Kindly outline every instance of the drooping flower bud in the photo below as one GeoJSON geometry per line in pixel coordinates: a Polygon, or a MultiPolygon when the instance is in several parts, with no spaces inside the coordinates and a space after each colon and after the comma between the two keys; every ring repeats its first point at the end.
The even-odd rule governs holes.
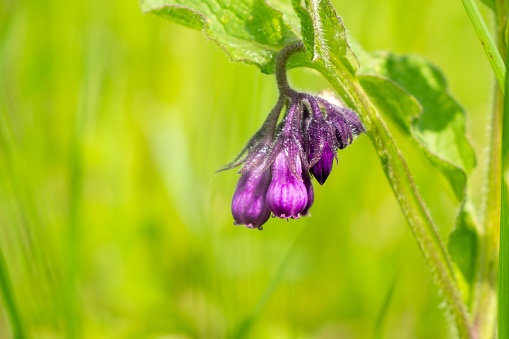
{"type": "Polygon", "coordinates": [[[313,175],[319,183],[321,185],[323,185],[330,174],[332,170],[333,162],[335,155],[331,148],[327,142],[325,142],[323,148],[322,153],[320,158],[310,170],[313,175]]]}
{"type": "Polygon", "coordinates": [[[271,179],[271,175],[270,170],[258,171],[254,169],[243,174],[242,175],[237,185],[232,201],[231,209],[236,225],[244,225],[250,228],[259,228],[270,218],[270,211],[265,198],[271,179]]]}
{"type": "Polygon", "coordinates": [[[339,107],[332,104],[320,98],[319,97],[320,103],[324,105],[326,109],[327,119],[332,125],[339,149],[343,149],[352,143],[357,136],[365,131],[361,121],[355,112],[345,107],[339,107]]]}
{"type": "Polygon", "coordinates": [[[289,160],[284,151],[281,151],[276,157],[272,166],[272,180],[266,195],[267,204],[275,216],[282,218],[299,218],[306,206],[308,201],[308,193],[305,185],[301,177],[296,176],[292,172],[291,167],[302,173],[301,162],[300,158],[294,156],[289,160]],[[293,166],[287,162],[293,161],[293,166]]]}

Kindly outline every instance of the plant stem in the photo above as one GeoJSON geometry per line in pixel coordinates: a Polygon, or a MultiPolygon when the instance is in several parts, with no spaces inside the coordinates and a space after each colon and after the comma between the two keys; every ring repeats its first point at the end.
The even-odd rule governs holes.
{"type": "Polygon", "coordinates": [[[501,114],[503,107],[503,95],[497,85],[495,89],[495,101],[491,121],[490,138],[489,164],[486,197],[484,208],[482,227],[479,231],[479,238],[475,281],[473,286],[472,311],[473,324],[480,339],[489,339],[493,338],[496,326],[497,298],[496,290],[497,274],[498,251],[500,216],[500,132],[501,114]]]}
{"type": "MultiPolygon", "coordinates": [[[[483,214],[483,227],[480,231],[480,237],[476,267],[476,279],[474,285],[472,310],[474,326],[480,339],[493,339],[496,328],[497,310],[497,296],[496,287],[497,283],[498,253],[500,235],[499,231],[501,207],[501,150],[502,118],[504,107],[504,94],[497,76],[497,82],[494,87],[494,98],[493,111],[490,124],[490,140],[488,174],[486,197],[483,214]]],[[[507,5],[505,0],[495,0],[495,27],[498,49],[502,55],[501,58],[505,58],[505,30],[507,5]]]]}
{"type": "Polygon", "coordinates": [[[343,97],[347,104],[359,112],[367,131],[376,149],[381,161],[386,175],[392,187],[398,201],[428,265],[435,277],[437,284],[444,295],[449,311],[453,314],[455,326],[461,338],[475,338],[467,310],[456,282],[449,257],[439,236],[429,213],[423,201],[418,192],[406,162],[396,145],[388,129],[366,94],[354,76],[348,72],[339,70],[332,77],[330,72],[320,68],[315,65],[343,97]],[[336,75],[341,73],[341,77],[336,75]]]}
{"type": "Polygon", "coordinates": [[[379,121],[373,124],[372,129],[369,133],[381,160],[387,177],[390,182],[395,194],[428,265],[435,277],[436,281],[443,293],[455,321],[456,327],[461,338],[473,338],[473,333],[466,307],[463,302],[461,294],[455,280],[449,257],[439,236],[427,209],[418,192],[404,157],[399,151],[387,128],[373,108],[368,106],[368,112],[373,116],[372,121],[379,121]]]}
{"type": "MultiPolygon", "coordinates": [[[[330,63],[326,66],[317,62],[308,64],[322,73],[335,88],[349,106],[359,112],[365,128],[375,147],[382,163],[384,170],[399,203],[428,265],[436,279],[436,282],[444,295],[460,338],[465,339],[474,339],[475,336],[467,310],[456,282],[450,259],[428,211],[420,195],[414,182],[405,159],[397,147],[388,129],[355,76],[340,63],[330,63]]],[[[292,46],[284,60],[291,54],[303,51],[304,46],[300,43],[292,46]]],[[[280,91],[285,88],[286,76],[277,75],[280,91]],[[284,81],[282,86],[280,79],[284,81]]]]}
{"type": "MultiPolygon", "coordinates": [[[[509,191],[509,124],[509,90],[504,97],[504,107],[502,121],[502,136],[501,149],[502,169],[500,174],[501,186],[501,207],[500,230],[499,277],[499,316],[498,320],[499,330],[499,339],[509,338],[509,191]]],[[[506,75],[506,88],[509,88],[509,75],[506,75]]],[[[505,55],[509,56],[509,49],[505,55]]]]}
{"type": "Polygon", "coordinates": [[[474,0],[462,0],[462,2],[473,26],[484,49],[496,77],[501,90],[504,91],[505,75],[506,71],[503,59],[484,21],[474,0]]]}
{"type": "Polygon", "coordinates": [[[278,87],[280,97],[284,95],[291,97],[295,92],[289,85],[287,80],[286,67],[287,62],[289,57],[294,54],[305,51],[303,43],[300,41],[284,47],[279,53],[276,60],[276,79],[278,87]]]}

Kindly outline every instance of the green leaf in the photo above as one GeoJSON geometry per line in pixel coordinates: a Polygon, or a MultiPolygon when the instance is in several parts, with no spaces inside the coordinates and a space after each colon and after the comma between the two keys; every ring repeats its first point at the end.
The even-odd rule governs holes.
{"type": "Polygon", "coordinates": [[[301,21],[301,32],[305,46],[313,62],[320,62],[329,70],[337,69],[339,65],[346,68],[351,74],[355,74],[359,66],[358,60],[348,44],[346,30],[340,17],[338,17],[332,5],[329,1],[316,1],[304,0],[305,6],[302,6],[302,0],[292,0],[292,4],[301,21]]]}
{"type": "Polygon", "coordinates": [[[465,279],[469,284],[471,286],[474,280],[474,276],[476,265],[476,260],[479,238],[475,213],[472,207],[468,202],[461,207],[457,218],[455,227],[451,233],[449,239],[448,248],[449,252],[465,279]]]}
{"type": "MultiPolygon", "coordinates": [[[[358,112],[366,130],[366,134],[370,137],[376,149],[382,163],[384,170],[425,258],[435,275],[436,280],[442,291],[453,316],[456,328],[460,336],[470,339],[471,327],[467,311],[456,283],[449,257],[426,208],[415,187],[404,158],[397,148],[391,135],[355,75],[358,67],[358,62],[347,41],[345,30],[340,19],[336,15],[329,1],[325,0],[310,3],[306,0],[306,7],[301,6],[299,1],[291,2],[301,18],[302,33],[309,55],[311,38],[313,42],[312,56],[313,63],[308,65],[320,71],[329,81],[341,96],[345,104],[358,112]],[[313,28],[313,36],[308,36],[310,30],[307,15],[311,20],[313,28]],[[307,14],[302,10],[306,8],[307,14]]],[[[405,119],[409,119],[402,110],[401,123],[405,123],[405,119]]],[[[411,98],[407,98],[407,105],[415,105],[411,98]]]]}
{"type": "Polygon", "coordinates": [[[378,54],[373,56],[363,55],[363,66],[359,80],[375,105],[399,126],[404,133],[417,143],[434,166],[441,171],[452,187],[457,199],[461,203],[455,227],[450,236],[448,246],[450,255],[470,288],[474,279],[474,270],[479,236],[476,227],[475,214],[467,202],[466,191],[468,174],[475,165],[475,155],[465,135],[465,117],[462,108],[448,93],[445,81],[440,71],[421,58],[414,56],[396,56],[392,54],[378,54]]]}
{"type": "Polygon", "coordinates": [[[313,59],[315,54],[314,53],[315,36],[314,31],[313,21],[309,13],[306,8],[301,5],[301,0],[291,0],[294,11],[297,13],[301,23],[301,33],[304,45],[310,59],[313,59]]]}
{"type": "MultiPolygon", "coordinates": [[[[275,59],[279,50],[283,47],[300,39],[297,32],[299,28],[294,28],[285,22],[282,13],[261,0],[239,0],[228,2],[216,0],[141,0],[142,12],[155,14],[163,18],[194,29],[202,30],[208,38],[216,42],[229,56],[232,61],[242,62],[256,65],[265,73],[273,73],[275,59]]],[[[302,64],[305,62],[294,59],[293,64],[302,64]]],[[[295,16],[294,12],[288,12],[286,16],[295,16]]]]}
{"type": "Polygon", "coordinates": [[[380,106],[382,102],[385,107],[379,107],[384,111],[410,136],[416,141],[429,159],[444,175],[451,185],[458,201],[464,201],[468,173],[476,166],[475,154],[465,135],[465,116],[463,110],[448,92],[445,80],[439,70],[420,57],[412,56],[398,56],[388,53],[380,53],[367,58],[364,62],[359,79],[372,100],[380,106]],[[415,104],[408,107],[400,105],[410,103],[409,95],[414,97],[422,108],[422,112],[416,112],[415,104]]]}
{"type": "Polygon", "coordinates": [[[375,75],[363,75],[358,77],[361,84],[375,106],[382,112],[389,112],[391,118],[401,129],[408,136],[412,136],[412,124],[415,119],[422,112],[422,107],[418,101],[395,82],[383,77],[375,75]]]}

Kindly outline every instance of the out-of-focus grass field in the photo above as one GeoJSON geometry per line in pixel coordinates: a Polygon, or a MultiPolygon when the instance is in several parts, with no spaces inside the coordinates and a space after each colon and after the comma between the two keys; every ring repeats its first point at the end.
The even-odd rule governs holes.
{"type": "MultiPolygon", "coordinates": [[[[234,170],[214,175],[215,170],[235,157],[275,103],[277,92],[272,76],[262,75],[255,67],[229,62],[223,52],[203,35],[149,15],[142,15],[135,1],[64,0],[4,0],[0,2],[0,251],[0,338],[9,338],[16,333],[35,338],[435,338],[449,338],[441,299],[383,173],[378,159],[366,135],[339,154],[339,163],[323,188],[315,184],[316,198],[311,217],[298,220],[270,220],[261,232],[234,226],[229,205],[238,177],[234,170]]],[[[492,78],[487,61],[460,1],[373,0],[343,1],[334,2],[348,29],[367,50],[386,49],[402,53],[421,53],[440,67],[448,79],[452,92],[469,112],[468,133],[479,155],[472,191],[479,204],[486,143],[486,124],[490,109],[492,78]]],[[[445,180],[400,137],[417,181],[445,238],[452,226],[455,212],[445,180]]],[[[290,80],[301,89],[318,91],[330,87],[315,71],[291,70],[290,80]]]]}

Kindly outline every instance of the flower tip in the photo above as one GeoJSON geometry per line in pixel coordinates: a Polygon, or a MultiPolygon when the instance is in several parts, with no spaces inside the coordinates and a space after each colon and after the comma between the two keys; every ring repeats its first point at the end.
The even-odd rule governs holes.
{"type": "Polygon", "coordinates": [[[325,183],[330,174],[332,170],[332,159],[327,163],[318,163],[310,169],[310,171],[319,184],[322,185],[325,183]]]}
{"type": "Polygon", "coordinates": [[[318,172],[314,170],[313,169],[315,168],[311,168],[311,173],[312,173],[314,177],[320,185],[323,185],[325,183],[328,176],[326,175],[321,175],[323,174],[318,172]]]}
{"type": "Polygon", "coordinates": [[[239,222],[235,220],[233,224],[236,226],[245,226],[246,228],[253,229],[257,229],[261,230],[263,229],[262,225],[257,225],[259,226],[254,225],[251,223],[244,224],[244,223],[239,222]]]}
{"type": "Polygon", "coordinates": [[[284,213],[277,215],[275,214],[274,216],[278,218],[285,219],[299,219],[301,216],[301,214],[299,213],[294,214],[296,215],[290,215],[292,214],[287,215],[284,213]]]}

